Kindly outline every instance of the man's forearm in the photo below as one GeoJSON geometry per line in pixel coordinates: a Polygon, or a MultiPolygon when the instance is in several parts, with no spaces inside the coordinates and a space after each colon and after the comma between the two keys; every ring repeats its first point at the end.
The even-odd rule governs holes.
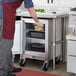
{"type": "Polygon", "coordinates": [[[36,23],[40,22],[39,21],[35,11],[34,7],[30,8],[28,8],[28,10],[30,14],[36,23]]]}

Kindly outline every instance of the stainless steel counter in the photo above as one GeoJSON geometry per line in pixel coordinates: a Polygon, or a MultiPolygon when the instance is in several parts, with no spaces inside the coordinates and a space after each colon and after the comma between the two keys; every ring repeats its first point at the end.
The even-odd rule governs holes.
{"type": "MultiPolygon", "coordinates": [[[[53,33],[52,38],[53,36],[53,43],[52,41],[53,46],[52,51],[53,49],[53,55],[52,53],[53,57],[53,69],[55,69],[56,64],[55,66],[55,61],[56,47],[56,29],[57,25],[56,27],[57,19],[60,19],[64,21],[62,21],[63,29],[63,33],[62,31],[63,35],[62,37],[64,37],[62,39],[63,45],[63,49],[62,54],[63,54],[62,58],[64,62],[65,47],[65,45],[66,35],[65,37],[66,33],[65,35],[66,31],[66,24],[67,26],[66,22],[66,18],[70,15],[66,14],[68,13],[56,12],[56,14],[51,12],[47,13],[37,13],[38,18],[47,19],[52,19],[53,23],[53,33]]],[[[29,13],[25,11],[17,11],[16,16],[19,16],[27,18],[31,17],[29,13]]]]}

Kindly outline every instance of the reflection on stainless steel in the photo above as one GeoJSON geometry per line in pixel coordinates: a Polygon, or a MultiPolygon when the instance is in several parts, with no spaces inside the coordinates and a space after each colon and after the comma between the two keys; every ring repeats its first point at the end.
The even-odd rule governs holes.
{"type": "Polygon", "coordinates": [[[49,3],[49,0],[46,1],[49,3]]]}
{"type": "MultiPolygon", "coordinates": [[[[50,0],[47,0],[47,4],[48,2],[49,4],[50,0]]],[[[51,0],[51,2],[52,4],[53,2],[53,0],[51,0]]]]}

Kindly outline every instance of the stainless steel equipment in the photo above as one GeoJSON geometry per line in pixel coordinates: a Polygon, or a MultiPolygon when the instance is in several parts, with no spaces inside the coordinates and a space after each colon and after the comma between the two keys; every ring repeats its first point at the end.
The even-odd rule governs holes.
{"type": "Polygon", "coordinates": [[[23,57],[20,62],[20,65],[23,66],[24,66],[25,61],[26,63],[26,58],[28,58],[40,60],[44,60],[44,62],[41,68],[45,71],[48,69],[48,65],[50,60],[53,60],[53,64],[54,66],[53,69],[55,69],[55,65],[54,64],[56,63],[55,57],[58,61],[61,60],[62,56],[62,41],[63,43],[62,38],[62,19],[58,18],[60,19],[39,19],[43,24],[44,22],[45,28],[45,30],[41,32],[42,31],[38,31],[34,30],[35,23],[33,19],[31,18],[24,18],[23,16],[21,20],[23,21],[23,23],[25,32],[24,33],[24,48],[25,48],[24,50],[23,57]],[[32,32],[31,33],[30,35],[29,32],[31,31],[34,31],[32,32]],[[40,33],[42,34],[40,38],[40,36],[39,32],[40,33]],[[54,23],[55,25],[56,28],[54,28],[54,23]],[[37,47],[38,49],[34,48],[37,47]],[[41,50],[38,50],[39,48],[41,50]],[[30,47],[31,44],[31,49],[30,47]],[[32,34],[32,38],[31,36],[32,34]]]}

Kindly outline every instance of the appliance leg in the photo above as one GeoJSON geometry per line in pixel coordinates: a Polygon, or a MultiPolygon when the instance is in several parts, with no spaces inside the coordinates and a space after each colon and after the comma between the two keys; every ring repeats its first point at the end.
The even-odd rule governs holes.
{"type": "Polygon", "coordinates": [[[14,63],[15,53],[12,58],[12,62],[14,63]]]}
{"type": "Polygon", "coordinates": [[[76,74],[74,75],[75,76],[76,76],[76,74]]]}
{"type": "Polygon", "coordinates": [[[74,74],[71,74],[71,76],[76,76],[76,73],[72,73],[74,74]]]}
{"type": "Polygon", "coordinates": [[[43,71],[47,71],[48,67],[48,61],[44,61],[44,62],[41,68],[43,71]]]}

